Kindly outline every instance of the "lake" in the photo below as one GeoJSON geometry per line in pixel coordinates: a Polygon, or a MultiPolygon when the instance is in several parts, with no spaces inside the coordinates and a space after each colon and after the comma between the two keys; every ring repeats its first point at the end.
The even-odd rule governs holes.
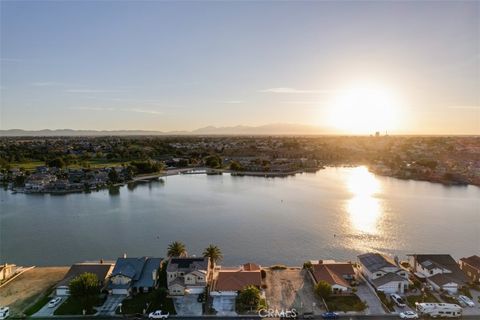
{"type": "Polygon", "coordinates": [[[265,265],[275,264],[300,265],[307,259],[353,260],[360,253],[375,251],[401,256],[410,253],[451,253],[455,258],[480,253],[480,188],[473,186],[446,186],[426,182],[401,180],[373,175],[364,167],[350,168],[327,168],[316,173],[306,173],[284,178],[241,177],[227,175],[182,175],[165,177],[160,181],[120,187],[118,194],[104,190],[88,194],[48,195],[14,194],[5,190],[0,190],[0,261],[26,265],[66,265],[87,260],[114,259],[125,253],[129,256],[165,256],[167,245],[174,240],[184,241],[191,255],[201,255],[203,249],[211,243],[218,245],[224,253],[223,265],[236,265],[249,261],[265,265]]]}

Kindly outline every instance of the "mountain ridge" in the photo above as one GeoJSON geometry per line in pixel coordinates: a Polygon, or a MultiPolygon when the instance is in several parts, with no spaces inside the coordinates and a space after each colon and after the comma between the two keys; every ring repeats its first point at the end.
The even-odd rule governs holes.
{"type": "Polygon", "coordinates": [[[154,136],[171,135],[311,135],[326,134],[325,130],[320,127],[299,124],[287,123],[275,123],[256,126],[239,125],[233,126],[224,126],[220,127],[214,126],[209,126],[203,127],[189,131],[185,130],[169,131],[143,130],[99,130],[65,129],[48,129],[34,130],[14,129],[0,130],[0,137],[30,136],[44,136],[48,137],[53,136],[146,136],[150,135],[154,136]]]}

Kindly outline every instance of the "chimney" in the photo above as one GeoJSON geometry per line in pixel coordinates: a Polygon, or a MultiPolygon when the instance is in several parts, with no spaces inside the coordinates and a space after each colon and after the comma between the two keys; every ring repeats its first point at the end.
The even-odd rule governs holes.
{"type": "Polygon", "coordinates": [[[104,263],[103,259],[100,259],[100,264],[103,264],[104,263]]]}

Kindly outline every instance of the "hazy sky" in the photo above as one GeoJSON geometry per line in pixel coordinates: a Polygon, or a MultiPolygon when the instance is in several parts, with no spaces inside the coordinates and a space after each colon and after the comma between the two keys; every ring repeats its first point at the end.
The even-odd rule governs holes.
{"type": "Polygon", "coordinates": [[[1,1],[1,128],[41,129],[45,128],[187,130],[204,126],[257,125],[272,123],[295,123],[317,125],[336,132],[328,116],[335,104],[335,97],[345,90],[360,87],[367,83],[394,93],[396,105],[400,105],[401,119],[392,133],[445,133],[480,134],[480,21],[480,1],[384,2],[217,2],[93,1],[83,2],[61,1],[1,1]]]}

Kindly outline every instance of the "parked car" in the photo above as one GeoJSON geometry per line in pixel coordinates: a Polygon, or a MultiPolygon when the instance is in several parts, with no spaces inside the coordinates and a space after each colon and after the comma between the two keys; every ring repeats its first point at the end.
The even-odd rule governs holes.
{"type": "Polygon", "coordinates": [[[306,319],[310,319],[314,318],[314,313],[312,312],[304,312],[303,314],[303,318],[306,319]]]}
{"type": "Polygon", "coordinates": [[[412,311],[404,311],[406,312],[402,312],[399,314],[401,319],[418,319],[419,317],[417,313],[412,311]]]}
{"type": "Polygon", "coordinates": [[[163,314],[161,310],[157,310],[155,311],[150,313],[148,317],[150,319],[165,319],[169,317],[169,313],[163,314]]]}
{"type": "Polygon", "coordinates": [[[326,312],[321,315],[322,319],[338,319],[339,317],[339,315],[337,313],[333,312],[326,312]]]}
{"type": "Polygon", "coordinates": [[[399,307],[404,308],[402,307],[406,307],[406,304],[403,298],[397,294],[391,294],[390,297],[395,304],[399,307]]]}
{"type": "Polygon", "coordinates": [[[48,303],[48,308],[52,308],[55,307],[60,304],[60,303],[62,299],[61,297],[57,297],[53,299],[48,303]]]}
{"type": "Polygon", "coordinates": [[[0,307],[0,320],[3,320],[10,316],[9,311],[9,307],[0,307]]]}
{"type": "Polygon", "coordinates": [[[466,306],[470,307],[474,307],[475,305],[475,303],[468,297],[463,295],[459,295],[458,298],[459,302],[464,302],[466,306]]]}

